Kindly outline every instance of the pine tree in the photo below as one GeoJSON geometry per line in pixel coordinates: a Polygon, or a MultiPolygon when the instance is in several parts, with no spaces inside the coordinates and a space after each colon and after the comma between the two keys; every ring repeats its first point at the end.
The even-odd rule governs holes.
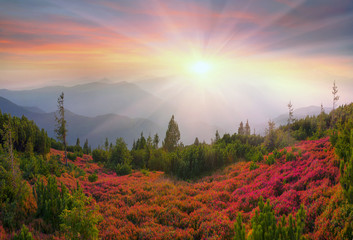
{"type": "Polygon", "coordinates": [[[105,149],[105,151],[108,151],[109,149],[109,141],[107,137],[105,140],[105,145],[104,143],[105,149]]]}
{"type": "Polygon", "coordinates": [[[246,136],[250,136],[251,131],[250,126],[248,120],[247,121],[245,127],[245,128],[244,132],[246,136]]]}
{"type": "Polygon", "coordinates": [[[15,178],[15,170],[14,163],[13,144],[13,131],[11,125],[11,115],[9,115],[8,122],[3,125],[3,129],[4,129],[1,134],[3,135],[3,139],[2,139],[4,143],[4,147],[8,155],[8,158],[11,163],[12,176],[14,180],[15,178]]]}
{"type": "Polygon", "coordinates": [[[159,137],[157,133],[154,135],[153,142],[153,147],[157,149],[159,144],[159,140],[160,142],[159,137]]]}
{"type": "Polygon", "coordinates": [[[235,236],[234,240],[243,240],[247,239],[245,237],[245,226],[242,222],[242,216],[240,212],[237,216],[237,218],[235,224],[235,236]]]}
{"type": "Polygon", "coordinates": [[[335,82],[334,80],[332,89],[333,99],[333,111],[335,108],[335,106],[338,100],[339,100],[339,96],[337,95],[338,91],[338,89],[335,83],[335,82]]]}
{"type": "Polygon", "coordinates": [[[218,142],[220,139],[220,135],[218,131],[219,130],[216,130],[215,137],[215,142],[218,142]]]}
{"type": "Polygon", "coordinates": [[[85,154],[89,154],[90,153],[88,143],[88,139],[86,139],[83,147],[83,153],[85,154]]]}
{"type": "Polygon", "coordinates": [[[196,136],[194,143],[195,146],[198,146],[200,143],[198,138],[196,136]]]}
{"type": "Polygon", "coordinates": [[[243,122],[241,122],[238,129],[238,135],[244,135],[244,129],[243,122]]]}
{"type": "Polygon", "coordinates": [[[66,140],[67,130],[65,117],[64,100],[64,94],[63,91],[57,100],[58,105],[58,109],[56,113],[55,114],[56,127],[54,131],[55,131],[57,138],[57,139],[61,141],[64,146],[65,157],[66,165],[68,165],[67,158],[67,146],[66,140]]]}
{"type": "Polygon", "coordinates": [[[172,117],[168,125],[168,129],[167,129],[165,138],[163,142],[163,148],[169,152],[173,152],[177,147],[180,139],[180,133],[179,128],[177,123],[174,119],[174,115],[172,115],[172,117]]]}
{"type": "Polygon", "coordinates": [[[277,138],[275,130],[275,123],[271,120],[269,120],[268,124],[268,128],[266,130],[266,136],[265,138],[264,145],[269,151],[273,151],[275,149],[276,145],[277,138]]]}
{"type": "Polygon", "coordinates": [[[289,113],[288,118],[288,125],[290,125],[293,121],[294,120],[293,117],[293,106],[291,102],[292,101],[290,101],[287,106],[288,106],[289,113]]]}

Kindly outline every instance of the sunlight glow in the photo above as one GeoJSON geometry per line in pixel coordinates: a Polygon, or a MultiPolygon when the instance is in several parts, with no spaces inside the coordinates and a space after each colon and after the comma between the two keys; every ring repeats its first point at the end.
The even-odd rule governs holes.
{"type": "Polygon", "coordinates": [[[212,65],[211,67],[210,63],[203,61],[198,61],[191,66],[191,71],[199,75],[203,75],[209,73],[212,68],[212,65]]]}

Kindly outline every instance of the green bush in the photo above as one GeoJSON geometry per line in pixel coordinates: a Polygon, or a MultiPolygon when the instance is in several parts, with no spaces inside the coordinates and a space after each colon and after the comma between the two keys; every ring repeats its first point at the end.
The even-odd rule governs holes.
{"type": "Polygon", "coordinates": [[[131,165],[130,165],[126,163],[122,164],[117,164],[116,169],[115,168],[116,173],[118,176],[127,175],[131,173],[132,172],[131,165]]]}
{"type": "Polygon", "coordinates": [[[149,171],[146,169],[141,169],[141,173],[145,175],[145,176],[149,176],[149,171]]]}
{"type": "Polygon", "coordinates": [[[293,152],[287,152],[286,157],[286,162],[292,161],[296,160],[296,157],[293,152]]]}
{"type": "Polygon", "coordinates": [[[253,161],[252,161],[250,165],[250,171],[254,170],[260,167],[253,161]]]}
{"type": "Polygon", "coordinates": [[[13,240],[34,240],[34,239],[31,233],[28,228],[24,225],[22,225],[22,227],[18,235],[16,234],[14,235],[13,240]]]}
{"type": "Polygon", "coordinates": [[[74,153],[72,153],[68,152],[67,155],[68,159],[72,160],[72,161],[76,160],[77,155],[74,153]]]}
{"type": "Polygon", "coordinates": [[[92,174],[88,176],[88,180],[91,182],[96,182],[98,179],[98,175],[95,173],[92,174]]]}
{"type": "Polygon", "coordinates": [[[270,154],[269,156],[268,154],[268,157],[266,161],[267,164],[270,165],[274,164],[276,161],[274,154],[270,154]]]}
{"type": "Polygon", "coordinates": [[[92,155],[93,161],[98,162],[105,162],[105,164],[108,160],[109,154],[107,151],[100,149],[96,149],[92,151],[92,155]]]}

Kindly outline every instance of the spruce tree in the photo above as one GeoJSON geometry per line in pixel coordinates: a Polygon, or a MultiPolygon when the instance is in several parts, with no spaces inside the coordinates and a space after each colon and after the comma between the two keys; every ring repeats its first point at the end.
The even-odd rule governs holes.
{"type": "Polygon", "coordinates": [[[218,142],[220,139],[220,135],[218,131],[219,130],[216,130],[215,137],[215,142],[218,142]]]}
{"type": "Polygon", "coordinates": [[[88,139],[86,139],[84,143],[83,149],[83,153],[85,154],[89,154],[90,152],[89,153],[88,139]]]}
{"type": "Polygon", "coordinates": [[[64,100],[64,94],[63,91],[57,100],[58,105],[58,109],[56,113],[55,114],[56,127],[54,131],[55,131],[56,135],[58,140],[61,141],[64,146],[64,150],[65,156],[66,165],[68,165],[67,158],[67,141],[66,143],[67,130],[65,117],[64,100]]]}
{"type": "Polygon", "coordinates": [[[288,118],[288,123],[286,124],[290,125],[292,123],[294,119],[293,118],[293,113],[294,109],[293,111],[293,106],[291,102],[292,101],[290,101],[287,106],[288,106],[289,113],[288,118]]]}
{"type": "Polygon", "coordinates": [[[154,135],[153,142],[153,147],[157,149],[159,144],[159,140],[160,142],[159,137],[157,133],[154,135]]]}
{"type": "Polygon", "coordinates": [[[163,142],[163,148],[169,152],[173,152],[177,147],[180,139],[180,133],[179,128],[177,123],[174,119],[174,115],[172,115],[172,117],[168,125],[168,129],[167,129],[165,138],[163,142]]]}
{"type": "Polygon", "coordinates": [[[245,127],[245,128],[244,132],[246,136],[250,136],[251,132],[250,126],[248,120],[247,121],[245,127]]]}
{"type": "Polygon", "coordinates": [[[335,82],[334,80],[332,89],[333,99],[333,111],[335,108],[335,106],[338,100],[339,100],[339,96],[337,95],[338,93],[338,89],[335,83],[335,82]]]}
{"type": "Polygon", "coordinates": [[[244,135],[244,128],[242,120],[241,122],[238,129],[238,135],[244,135]]]}

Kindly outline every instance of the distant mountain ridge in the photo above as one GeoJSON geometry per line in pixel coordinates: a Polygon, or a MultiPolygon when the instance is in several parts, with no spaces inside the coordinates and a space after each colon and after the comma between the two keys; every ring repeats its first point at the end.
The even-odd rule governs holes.
{"type": "MultiPolygon", "coordinates": [[[[317,106],[307,106],[309,107],[297,108],[299,109],[294,109],[293,113],[293,117],[296,119],[301,119],[306,117],[307,116],[313,116],[317,115],[321,113],[321,107],[317,106]]],[[[276,123],[277,128],[278,126],[287,124],[289,113],[285,113],[287,114],[282,114],[272,120],[276,123]]],[[[333,108],[324,108],[325,113],[329,113],[332,109],[333,108]]]]}
{"type": "Polygon", "coordinates": [[[56,110],[57,106],[57,98],[63,91],[65,95],[65,107],[78,114],[91,117],[112,113],[132,117],[147,117],[154,113],[161,104],[161,100],[138,86],[134,84],[126,82],[111,83],[103,82],[93,82],[91,83],[83,84],[70,87],[58,86],[52,86],[29,90],[14,90],[0,89],[0,96],[1,96],[21,106],[34,106],[46,112],[52,112],[56,110]]]}
{"type": "MultiPolygon", "coordinates": [[[[65,112],[65,117],[67,121],[68,135],[67,135],[69,144],[75,144],[77,138],[79,137],[82,143],[87,138],[92,147],[96,147],[103,144],[106,137],[111,141],[115,141],[116,138],[121,137],[126,141],[129,146],[131,146],[134,139],[139,137],[141,132],[144,132],[145,136],[151,135],[152,137],[156,132],[161,136],[162,132],[163,132],[161,127],[150,120],[139,118],[131,118],[114,114],[101,115],[96,117],[88,117],[76,114],[67,110],[65,112]]],[[[48,113],[42,113],[29,111],[29,109],[18,105],[0,96],[0,106],[1,112],[10,114],[13,116],[21,117],[23,115],[29,119],[34,121],[40,128],[44,128],[47,132],[49,136],[55,138],[54,132],[55,122],[54,112],[48,113]]]]}
{"type": "MultiPolygon", "coordinates": [[[[126,82],[110,83],[108,80],[77,85],[72,87],[56,86],[45,87],[37,89],[16,91],[1,89],[0,95],[18,106],[9,107],[3,104],[3,108],[17,116],[24,115],[33,120],[41,127],[46,129],[49,135],[53,137],[54,119],[53,113],[57,108],[57,98],[61,92],[65,92],[65,109],[70,109],[71,113],[67,113],[70,133],[69,140],[75,141],[77,137],[89,139],[93,147],[103,143],[105,136],[112,140],[122,136],[129,145],[139,136],[142,130],[146,136],[158,133],[163,140],[170,117],[174,114],[181,133],[181,141],[185,144],[192,144],[197,136],[200,141],[210,142],[215,135],[217,129],[221,135],[226,132],[232,134],[237,131],[240,121],[249,121],[252,133],[264,135],[269,117],[248,117],[246,112],[236,112],[228,111],[233,103],[228,99],[222,100],[211,94],[205,89],[197,90],[197,86],[178,84],[177,80],[168,83],[168,87],[163,84],[167,79],[162,78],[157,80],[153,79],[144,83],[142,81],[135,84],[126,82]],[[148,92],[153,91],[158,97],[148,92]],[[184,93],[179,96],[179,92],[184,93]],[[157,88],[160,84],[161,89],[157,88]]],[[[318,115],[322,109],[318,106],[310,106],[294,110],[294,118],[299,119],[309,115],[318,115]]],[[[284,113],[272,119],[276,123],[276,127],[287,124],[288,113],[284,113]]],[[[327,114],[331,108],[325,108],[327,114]]]]}

